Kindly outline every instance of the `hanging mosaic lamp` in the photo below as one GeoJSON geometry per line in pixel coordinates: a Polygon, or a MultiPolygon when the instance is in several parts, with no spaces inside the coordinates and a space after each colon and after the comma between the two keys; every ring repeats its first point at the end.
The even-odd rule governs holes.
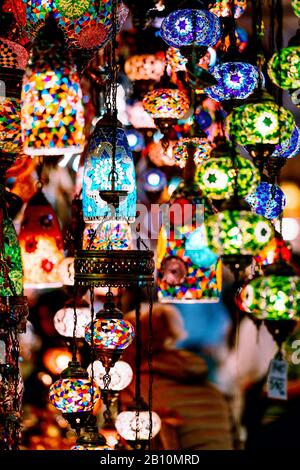
{"type": "Polygon", "coordinates": [[[59,272],[59,263],[64,259],[63,244],[63,240],[57,217],[53,209],[41,191],[38,191],[28,203],[24,213],[19,236],[19,241],[21,249],[24,268],[24,283],[26,288],[38,288],[36,289],[62,287],[61,278],[59,272]]]}
{"type": "Polygon", "coordinates": [[[22,152],[21,129],[21,116],[20,99],[21,95],[22,79],[29,56],[27,50],[20,45],[4,38],[0,38],[0,127],[0,141],[1,153],[8,153],[17,155],[22,152]]]}
{"type": "Polygon", "coordinates": [[[220,212],[208,217],[205,224],[207,240],[209,248],[223,258],[223,262],[228,265],[233,272],[237,269],[243,269],[251,263],[252,257],[270,242],[274,235],[273,225],[268,220],[261,216],[252,213],[249,206],[245,203],[234,199],[232,199],[224,204],[220,212]]]}
{"type": "Polygon", "coordinates": [[[74,299],[67,301],[63,308],[57,311],[53,319],[55,330],[61,335],[68,338],[72,338],[75,332],[75,338],[84,338],[85,334],[85,329],[87,325],[91,322],[91,310],[87,302],[83,299],[76,299],[75,307],[76,315],[76,327],[74,332],[74,299]]]}
{"type": "Polygon", "coordinates": [[[130,225],[126,222],[109,221],[102,224],[96,223],[87,223],[83,235],[83,250],[131,250],[133,245],[132,236],[130,225]]]}
{"type": "Polygon", "coordinates": [[[177,164],[180,168],[184,168],[188,157],[188,152],[190,147],[194,147],[194,158],[195,164],[201,166],[205,160],[209,159],[210,157],[213,146],[206,137],[182,137],[173,148],[173,156],[177,164]]]}
{"type": "Polygon", "coordinates": [[[124,65],[124,70],[129,79],[133,81],[148,80],[159,81],[163,75],[165,68],[165,64],[164,53],[158,53],[156,54],[148,54],[134,55],[130,57],[126,61],[124,65]]]}
{"type": "Polygon", "coordinates": [[[211,158],[198,167],[196,172],[195,179],[201,190],[209,199],[216,200],[230,199],[235,193],[235,186],[238,197],[242,198],[255,191],[260,181],[259,171],[251,161],[243,157],[237,153],[234,157],[234,164],[233,162],[232,151],[226,141],[220,144],[211,152],[211,158]]]}
{"type": "Polygon", "coordinates": [[[189,100],[187,95],[185,91],[181,91],[175,86],[167,88],[157,88],[150,92],[144,97],[143,102],[144,109],[156,120],[161,119],[182,119],[189,109],[189,100]]]}
{"type": "MultiPolygon", "coordinates": [[[[137,449],[144,449],[149,442],[150,428],[150,420],[149,411],[142,411],[133,409],[133,410],[121,412],[117,417],[115,425],[118,432],[122,438],[126,440],[131,447],[137,449]]],[[[153,439],[160,431],[161,427],[161,420],[158,414],[152,411],[151,412],[151,417],[152,427],[151,434],[153,439]]]]}
{"type": "Polygon", "coordinates": [[[132,222],[135,220],[136,212],[136,187],[135,168],[133,159],[126,135],[119,123],[116,133],[115,178],[115,186],[116,204],[107,202],[104,192],[109,192],[112,187],[112,166],[113,144],[114,131],[113,124],[109,116],[106,116],[98,121],[90,140],[84,165],[83,188],[83,214],[85,222],[94,221],[100,221],[107,217],[112,216],[116,220],[121,220],[132,222]]]}
{"type": "Polygon", "coordinates": [[[290,139],[287,140],[281,143],[276,145],[275,149],[270,157],[288,159],[296,157],[299,153],[300,151],[300,129],[296,126],[295,126],[291,136],[290,139]]]}
{"type": "Polygon", "coordinates": [[[210,69],[210,72],[217,81],[217,85],[205,88],[206,95],[216,101],[235,100],[248,98],[257,87],[259,83],[260,73],[257,67],[247,63],[241,62],[227,62],[222,64],[217,65],[210,69]]]}
{"type": "Polygon", "coordinates": [[[293,269],[282,261],[268,266],[264,270],[264,275],[251,278],[248,282],[240,288],[237,294],[237,303],[242,310],[261,320],[290,320],[299,319],[300,305],[300,278],[295,273],[293,269]]]}
{"type": "Polygon", "coordinates": [[[267,145],[276,145],[290,139],[295,126],[294,118],[291,112],[277,105],[271,96],[263,92],[251,98],[251,102],[236,108],[232,112],[226,119],[229,132],[235,139],[238,144],[245,146],[250,149],[260,144],[267,145]]]}
{"type": "MultiPolygon", "coordinates": [[[[131,366],[127,363],[123,361],[117,361],[115,365],[111,368],[109,372],[110,378],[108,386],[108,389],[113,391],[118,392],[126,388],[132,382],[133,376],[133,372],[131,366]]],[[[91,364],[86,368],[91,378],[93,374],[94,379],[101,390],[105,388],[104,377],[106,373],[105,369],[100,361],[96,361],[91,364]]]]}
{"type": "Polygon", "coordinates": [[[218,42],[222,35],[221,23],[217,16],[205,10],[189,9],[181,9],[172,12],[164,19],[161,25],[161,37],[168,45],[176,48],[180,48],[184,46],[202,46],[206,47],[213,46],[218,42]]]}
{"type": "Polygon", "coordinates": [[[198,187],[192,184],[181,183],[173,193],[170,200],[169,211],[169,220],[162,227],[159,235],[157,253],[157,274],[158,296],[160,302],[178,302],[197,303],[218,302],[222,285],[221,266],[220,259],[208,247],[203,226],[206,222],[206,217],[214,211],[208,200],[204,198],[198,187]]]}
{"type": "Polygon", "coordinates": [[[60,411],[61,411],[64,417],[77,432],[79,434],[80,430],[84,425],[88,417],[91,412],[96,412],[101,403],[100,398],[100,391],[96,383],[91,382],[85,369],[80,367],[79,363],[74,361],[69,363],[69,365],[61,374],[61,378],[54,383],[50,388],[49,393],[49,397],[52,404],[60,411]]]}
{"type": "Polygon", "coordinates": [[[134,338],[134,329],[132,325],[129,321],[123,319],[123,315],[121,311],[116,308],[114,303],[109,296],[102,309],[97,313],[95,322],[87,325],[85,332],[85,339],[87,342],[93,349],[96,356],[101,362],[107,373],[112,368],[120,358],[124,350],[130,345],[134,338]]]}
{"type": "Polygon", "coordinates": [[[283,211],[286,203],[286,199],[284,194],[280,187],[276,185],[265,182],[261,182],[257,187],[254,193],[248,194],[245,199],[255,213],[262,216],[266,217],[268,219],[273,219],[278,217],[283,211]]]}
{"type": "Polygon", "coordinates": [[[292,46],[290,47],[284,48],[274,54],[270,60],[268,64],[268,74],[273,83],[279,87],[283,89],[288,90],[298,89],[300,86],[300,46],[292,46]]]}
{"type": "MultiPolygon", "coordinates": [[[[232,15],[232,4],[231,0],[216,0],[213,6],[208,9],[217,16],[220,17],[231,17],[232,15]]],[[[237,19],[243,15],[246,9],[247,5],[247,0],[234,0],[234,6],[233,4],[234,12],[234,18],[237,19]]]]}
{"type": "Polygon", "coordinates": [[[300,18],[300,1],[298,0],[292,0],[291,2],[293,10],[295,15],[300,18]]]}
{"type": "Polygon", "coordinates": [[[169,47],[166,52],[166,63],[173,73],[179,72],[182,71],[186,71],[186,67],[187,59],[183,56],[178,48],[174,47],[169,47]]]}
{"type": "Polygon", "coordinates": [[[82,152],[84,147],[84,113],[82,101],[82,94],[79,77],[75,66],[60,37],[60,33],[55,27],[55,23],[50,22],[42,29],[33,45],[23,81],[21,116],[22,137],[24,145],[24,153],[31,156],[60,155],[69,153],[73,154],[82,152]]]}
{"type": "Polygon", "coordinates": [[[283,260],[288,263],[291,261],[292,255],[292,248],[288,243],[284,241],[281,235],[277,232],[275,232],[275,236],[254,258],[255,262],[260,266],[267,266],[276,263],[281,260],[283,260]]]}

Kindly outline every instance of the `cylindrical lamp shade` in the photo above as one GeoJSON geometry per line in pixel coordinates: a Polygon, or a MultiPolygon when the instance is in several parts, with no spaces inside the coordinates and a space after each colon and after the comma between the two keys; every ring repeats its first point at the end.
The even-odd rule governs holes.
{"type": "Polygon", "coordinates": [[[227,118],[227,123],[230,135],[233,135],[238,143],[242,145],[269,144],[278,144],[286,140],[290,139],[295,126],[294,118],[292,113],[282,107],[278,107],[274,102],[266,102],[264,103],[249,103],[234,109],[232,113],[227,118]]]}
{"type": "Polygon", "coordinates": [[[293,46],[284,48],[274,54],[270,60],[268,64],[268,74],[273,83],[281,88],[286,90],[297,89],[300,87],[300,46],[293,46]]]}
{"type": "Polygon", "coordinates": [[[116,146],[115,167],[116,175],[115,190],[120,190],[127,191],[126,197],[119,197],[119,204],[115,209],[100,197],[99,191],[112,190],[111,172],[112,168],[113,137],[114,134],[112,125],[102,125],[100,120],[97,124],[90,141],[84,167],[83,186],[83,215],[85,221],[100,221],[106,217],[113,215],[115,220],[122,220],[130,222],[134,222],[136,215],[136,183],[134,162],[125,132],[122,128],[117,128],[116,137],[116,146]]]}
{"type": "Polygon", "coordinates": [[[244,210],[226,210],[208,217],[205,225],[208,242],[209,247],[216,253],[220,255],[230,256],[243,255],[254,255],[260,251],[273,237],[274,231],[272,224],[265,218],[244,210]]]}
{"type": "Polygon", "coordinates": [[[21,251],[20,248],[17,235],[12,221],[8,218],[4,218],[2,222],[3,248],[2,246],[0,269],[0,296],[19,296],[23,295],[23,275],[21,251]]]}
{"type": "Polygon", "coordinates": [[[199,46],[213,46],[218,42],[222,35],[221,23],[218,17],[208,11],[193,9],[182,9],[171,12],[163,21],[161,27],[161,38],[170,46],[177,48],[184,46],[190,46],[194,45],[199,46]]]}
{"type": "MultiPolygon", "coordinates": [[[[109,372],[110,380],[108,387],[109,390],[116,391],[120,391],[126,388],[131,382],[133,378],[133,373],[132,369],[129,364],[123,361],[117,361],[115,365],[111,368],[109,372]]],[[[105,369],[100,361],[96,361],[88,366],[87,370],[90,377],[94,377],[95,382],[96,382],[100,389],[104,389],[105,387],[103,378],[106,373],[105,369]]]]}
{"type": "Polygon", "coordinates": [[[143,100],[143,104],[144,108],[153,118],[158,119],[182,119],[189,109],[189,100],[186,92],[178,89],[168,88],[158,88],[146,94],[143,100]]]}
{"type": "Polygon", "coordinates": [[[205,93],[212,99],[219,102],[220,101],[235,99],[246,99],[255,89],[258,86],[260,73],[257,67],[247,63],[239,62],[229,62],[214,66],[210,71],[211,75],[218,81],[217,85],[205,88],[205,93]]]}
{"type": "MultiPolygon", "coordinates": [[[[150,417],[148,411],[140,411],[137,418],[135,409],[132,411],[125,411],[119,414],[116,420],[115,426],[118,432],[122,438],[128,441],[145,441],[149,439],[150,427],[150,417]]],[[[159,432],[161,428],[161,422],[160,418],[157,413],[152,411],[152,437],[154,438],[159,432]]]]}
{"type": "Polygon", "coordinates": [[[131,81],[148,80],[159,81],[162,76],[163,76],[165,68],[165,62],[163,53],[155,54],[147,54],[135,55],[126,60],[124,67],[124,71],[131,81]]]}
{"type": "Polygon", "coordinates": [[[219,257],[208,248],[205,236],[204,227],[206,215],[212,214],[212,209],[208,202],[202,195],[198,188],[194,186],[188,187],[181,183],[171,196],[169,211],[169,227],[165,224],[161,229],[158,241],[157,256],[157,275],[158,297],[161,302],[184,302],[188,303],[203,302],[218,302],[222,285],[221,264],[219,257]],[[199,208],[205,212],[198,213],[199,208]]]}
{"type": "Polygon", "coordinates": [[[39,191],[29,202],[25,210],[19,236],[24,268],[24,279],[25,287],[42,288],[51,288],[62,286],[59,270],[59,263],[64,259],[63,244],[63,240],[57,217],[53,209],[43,194],[39,191]]]}
{"type": "Polygon", "coordinates": [[[74,64],[70,55],[62,45],[58,42],[49,43],[43,40],[37,40],[33,46],[23,81],[22,94],[21,122],[24,147],[24,153],[31,156],[60,155],[68,153],[74,154],[82,152],[84,147],[84,111],[82,101],[82,94],[79,77],[74,64]]]}
{"type": "Polygon", "coordinates": [[[83,235],[83,250],[127,250],[132,249],[132,236],[130,226],[127,222],[122,221],[118,222],[113,221],[109,222],[105,222],[99,226],[99,223],[87,223],[83,235]]]}
{"type": "Polygon", "coordinates": [[[224,157],[212,157],[197,168],[195,179],[203,193],[211,199],[216,200],[229,199],[235,194],[235,185],[237,185],[238,196],[242,198],[255,191],[260,181],[259,171],[251,161],[239,155],[235,156],[235,167],[234,169],[233,164],[229,154],[224,157]]]}
{"type": "MultiPolygon", "coordinates": [[[[232,16],[232,4],[231,0],[217,0],[214,2],[214,6],[209,9],[214,14],[219,17],[228,17],[232,16]]],[[[247,5],[247,0],[234,0],[233,4],[234,10],[234,18],[238,18],[243,15],[246,9],[247,5]]]]}

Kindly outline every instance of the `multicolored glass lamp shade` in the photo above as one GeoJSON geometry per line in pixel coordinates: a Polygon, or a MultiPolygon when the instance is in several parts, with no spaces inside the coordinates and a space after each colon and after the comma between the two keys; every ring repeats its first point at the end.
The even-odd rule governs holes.
{"type": "Polygon", "coordinates": [[[9,296],[23,296],[23,273],[21,252],[16,232],[12,221],[7,216],[2,221],[2,231],[3,243],[2,250],[0,254],[0,297],[9,296]]]}
{"type": "MultiPolygon", "coordinates": [[[[133,442],[137,440],[138,442],[145,441],[149,441],[150,425],[150,420],[149,411],[139,411],[138,420],[136,415],[138,411],[133,410],[131,411],[125,411],[120,413],[117,418],[115,425],[118,432],[122,438],[129,442],[133,442]],[[138,422],[138,428],[136,427],[138,422]]],[[[161,420],[157,413],[152,411],[152,431],[151,433],[153,438],[158,434],[161,428],[161,420]]]]}
{"type": "MultiPolygon", "coordinates": [[[[73,337],[74,331],[74,306],[72,305],[75,301],[71,300],[61,309],[57,311],[53,319],[55,330],[61,335],[69,338],[73,337]]],[[[87,325],[91,322],[91,310],[87,302],[81,299],[81,300],[76,302],[76,319],[75,338],[84,338],[85,334],[85,329],[87,325]]]]}
{"type": "MultiPolygon", "coordinates": [[[[117,392],[122,390],[126,388],[131,382],[133,378],[133,372],[131,366],[127,363],[123,361],[117,361],[115,365],[111,368],[109,372],[110,378],[108,389],[117,392]]],[[[96,361],[88,366],[87,370],[91,378],[93,374],[94,379],[101,390],[105,388],[104,381],[104,377],[106,373],[105,369],[100,361],[96,361]]]]}
{"type": "Polygon", "coordinates": [[[181,71],[186,71],[186,69],[187,59],[183,56],[178,48],[173,47],[169,47],[166,52],[166,62],[167,66],[171,69],[171,71],[175,73],[181,71]]]}
{"type": "Polygon", "coordinates": [[[82,94],[79,77],[74,64],[70,55],[59,41],[52,40],[52,43],[38,37],[33,46],[23,81],[21,117],[22,137],[24,145],[24,153],[31,156],[58,155],[69,153],[75,154],[83,151],[85,139],[84,132],[84,111],[82,101],[82,94]]]}
{"type": "Polygon", "coordinates": [[[170,46],[177,48],[184,46],[213,46],[218,42],[222,35],[221,23],[217,16],[207,11],[194,9],[182,9],[171,12],[163,21],[160,30],[162,39],[170,46]]]}
{"type": "MultiPolygon", "coordinates": [[[[217,16],[220,17],[228,17],[232,16],[232,2],[229,0],[217,0],[213,3],[215,4],[209,10],[217,16]]],[[[237,19],[244,14],[245,11],[247,6],[247,0],[234,0],[234,18],[237,19]]]]}
{"type": "Polygon", "coordinates": [[[148,80],[159,81],[162,76],[163,76],[165,68],[165,64],[164,53],[158,53],[156,54],[144,54],[131,56],[129,59],[127,59],[124,65],[124,70],[129,79],[133,81],[144,80],[148,80]]]}
{"type": "Polygon", "coordinates": [[[293,10],[295,15],[300,18],[300,1],[298,0],[292,0],[291,2],[293,10]]]}
{"type": "Polygon", "coordinates": [[[29,55],[27,51],[24,47],[17,43],[1,37],[0,40],[0,68],[10,68],[14,69],[25,70],[29,55]]]}
{"type": "Polygon", "coordinates": [[[173,148],[173,156],[177,164],[180,168],[184,168],[189,156],[189,152],[188,148],[192,146],[195,150],[194,155],[194,161],[196,165],[201,165],[205,160],[209,159],[213,147],[211,143],[206,138],[196,137],[181,138],[173,148]]]}
{"type": "Polygon", "coordinates": [[[260,175],[258,170],[251,161],[239,155],[235,156],[234,168],[230,153],[225,153],[212,157],[197,168],[195,179],[201,190],[208,198],[215,200],[229,199],[235,195],[235,185],[238,196],[242,198],[255,191],[260,181],[260,175]]]}
{"type": "Polygon", "coordinates": [[[275,184],[271,184],[266,182],[261,182],[257,187],[255,192],[245,197],[245,199],[255,213],[262,216],[266,217],[268,219],[273,219],[278,217],[283,211],[286,203],[286,199],[284,194],[280,187],[275,184]]]}
{"type": "Polygon", "coordinates": [[[256,263],[262,267],[270,265],[276,263],[281,260],[283,260],[288,263],[291,261],[292,255],[292,249],[290,245],[285,242],[279,234],[275,233],[275,237],[254,257],[256,263]]]}
{"type": "Polygon", "coordinates": [[[87,223],[83,235],[83,250],[127,250],[132,249],[133,244],[132,241],[132,235],[130,226],[127,222],[119,221],[121,222],[109,221],[102,224],[96,223],[87,223]]]}
{"type": "Polygon", "coordinates": [[[1,151],[6,153],[17,154],[22,152],[21,127],[21,113],[20,100],[16,98],[6,98],[0,101],[0,141],[1,151]]]}
{"type": "Polygon", "coordinates": [[[288,275],[281,274],[279,269],[277,273],[252,278],[242,287],[237,294],[236,299],[238,305],[241,310],[251,314],[257,319],[266,320],[288,320],[299,319],[300,299],[300,278],[294,274],[288,275]]]}
{"type": "Polygon", "coordinates": [[[286,158],[288,159],[296,157],[300,151],[300,129],[296,126],[295,126],[292,134],[290,138],[290,139],[287,140],[281,143],[276,145],[275,149],[271,156],[273,157],[280,158],[286,158]]]}
{"type": "Polygon", "coordinates": [[[291,112],[282,107],[278,107],[275,102],[269,101],[259,103],[249,103],[234,109],[232,113],[226,118],[230,135],[233,135],[238,143],[242,145],[271,144],[278,144],[290,139],[295,126],[294,118],[291,112]]]}
{"type": "Polygon", "coordinates": [[[208,244],[212,251],[222,256],[253,256],[268,244],[273,237],[274,233],[273,225],[263,217],[255,214],[247,210],[228,210],[228,209],[208,217],[205,225],[208,244]]]}
{"type": "Polygon", "coordinates": [[[219,258],[208,248],[205,236],[204,227],[206,215],[213,213],[213,209],[196,186],[187,187],[185,183],[181,183],[173,193],[171,197],[169,209],[169,220],[162,226],[158,240],[157,257],[157,275],[158,297],[160,302],[184,302],[189,303],[204,302],[218,302],[222,285],[221,264],[219,258]]]}
{"type": "Polygon", "coordinates": [[[177,88],[158,88],[146,94],[143,100],[143,105],[145,110],[155,119],[179,119],[183,118],[188,111],[190,103],[187,95],[185,91],[182,91],[177,88]]]}
{"type": "Polygon", "coordinates": [[[28,288],[53,288],[62,286],[61,278],[59,272],[59,263],[64,259],[63,244],[63,240],[57,217],[53,209],[43,194],[40,190],[29,202],[25,210],[20,230],[19,239],[22,254],[24,270],[24,285],[28,288]]]}
{"type": "Polygon", "coordinates": [[[91,382],[86,371],[80,367],[77,362],[70,362],[68,368],[63,371],[60,379],[53,383],[49,391],[49,397],[51,402],[58,410],[62,412],[64,417],[68,420],[72,427],[78,430],[82,427],[90,412],[95,412],[100,403],[100,391],[96,383],[97,382],[91,382]]]}
{"type": "Polygon", "coordinates": [[[268,64],[268,74],[273,83],[279,87],[283,89],[288,90],[298,89],[300,86],[300,46],[292,46],[290,47],[284,48],[274,54],[270,60],[268,64]]]}
{"type": "Polygon", "coordinates": [[[251,95],[251,94],[257,87],[259,82],[260,72],[258,68],[250,64],[241,62],[227,62],[222,64],[217,65],[209,70],[210,74],[219,82],[214,86],[205,88],[205,93],[212,99],[219,102],[220,101],[238,99],[244,99],[251,95]]]}
{"type": "MultiPolygon", "coordinates": [[[[22,27],[22,31],[26,33],[29,39],[34,39],[39,30],[45,23],[49,16],[53,15],[59,27],[64,33],[69,48],[84,48],[91,49],[104,47],[107,42],[111,40],[112,34],[112,22],[113,0],[107,0],[99,2],[99,12],[96,8],[95,2],[88,0],[75,1],[63,0],[30,0],[8,0],[10,4],[17,23],[22,27]]],[[[118,19],[117,26],[118,32],[127,18],[128,10],[122,3],[118,1],[118,19]]]]}
{"type": "Polygon", "coordinates": [[[110,296],[107,302],[104,303],[104,308],[97,313],[95,321],[87,326],[85,330],[85,339],[87,342],[93,349],[96,356],[101,362],[107,372],[113,367],[121,356],[123,351],[131,344],[134,338],[134,329],[132,324],[128,321],[123,319],[123,315],[121,311],[117,309],[112,301],[110,296]]]}
{"type": "Polygon", "coordinates": [[[110,121],[105,117],[98,121],[90,140],[84,166],[83,187],[83,214],[85,222],[94,221],[100,221],[107,217],[111,217],[116,220],[122,220],[130,222],[134,222],[136,215],[136,183],[134,162],[125,132],[121,127],[118,127],[116,133],[115,180],[115,191],[126,191],[126,197],[119,197],[119,204],[115,207],[105,201],[100,195],[100,191],[108,191],[112,189],[112,161],[114,130],[110,121]]]}

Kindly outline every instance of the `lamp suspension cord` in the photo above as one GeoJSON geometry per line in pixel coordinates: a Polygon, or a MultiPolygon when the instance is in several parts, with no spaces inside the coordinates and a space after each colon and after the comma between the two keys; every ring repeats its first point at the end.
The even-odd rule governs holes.
{"type": "Polygon", "coordinates": [[[118,86],[117,82],[118,72],[117,56],[116,53],[118,45],[117,40],[117,12],[118,4],[117,0],[113,0],[112,21],[112,30],[111,53],[111,89],[112,111],[113,132],[112,147],[112,160],[111,183],[112,191],[116,190],[115,189],[117,177],[116,168],[116,150],[117,128],[118,124],[117,117],[117,90],[118,86]]]}
{"type": "Polygon", "coordinates": [[[141,352],[142,347],[141,328],[141,308],[140,293],[140,289],[138,286],[136,296],[137,296],[136,301],[136,342],[135,365],[136,371],[135,388],[135,392],[136,414],[136,441],[140,440],[140,413],[142,400],[141,399],[141,352]]]}
{"type": "Polygon", "coordinates": [[[147,288],[147,293],[149,300],[149,321],[148,328],[149,332],[148,347],[148,359],[149,381],[148,397],[149,417],[149,440],[148,447],[150,451],[152,447],[152,438],[153,422],[152,418],[153,396],[153,362],[152,364],[153,356],[153,326],[152,321],[153,307],[152,286],[148,285],[147,288]]]}

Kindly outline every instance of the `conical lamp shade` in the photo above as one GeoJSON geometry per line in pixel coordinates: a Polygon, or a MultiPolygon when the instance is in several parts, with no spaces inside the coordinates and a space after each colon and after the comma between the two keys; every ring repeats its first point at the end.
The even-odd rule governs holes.
{"type": "Polygon", "coordinates": [[[33,156],[57,155],[69,153],[81,153],[84,146],[84,112],[82,102],[82,94],[79,77],[71,57],[61,41],[55,39],[55,29],[51,38],[46,39],[46,29],[41,31],[33,45],[27,69],[23,80],[21,117],[22,135],[24,146],[24,153],[33,156]]]}
{"type": "Polygon", "coordinates": [[[20,232],[19,238],[22,254],[24,269],[24,279],[25,287],[30,288],[50,288],[59,287],[62,285],[58,267],[64,257],[63,250],[63,240],[57,217],[53,209],[45,197],[42,192],[38,192],[29,202],[25,210],[20,232]]]}

